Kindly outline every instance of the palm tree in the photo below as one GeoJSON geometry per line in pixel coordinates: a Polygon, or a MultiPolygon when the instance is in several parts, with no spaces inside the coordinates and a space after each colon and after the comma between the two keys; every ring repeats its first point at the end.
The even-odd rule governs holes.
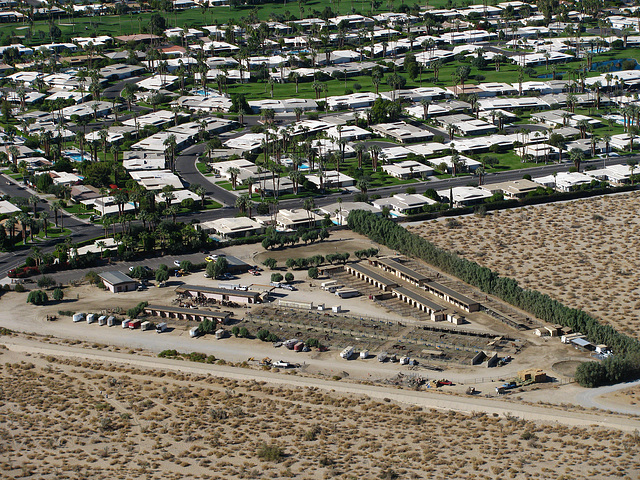
{"type": "Polygon", "coordinates": [[[307,212],[308,220],[310,224],[311,221],[311,213],[316,207],[313,198],[305,198],[304,202],[303,203],[303,207],[307,212]]]}
{"type": "Polygon", "coordinates": [[[102,240],[98,241],[100,242],[96,242],[96,248],[97,246],[100,250],[100,258],[102,258],[104,253],[104,249],[107,248],[107,244],[102,240]]]}
{"type": "Polygon", "coordinates": [[[483,181],[483,177],[485,176],[486,172],[483,166],[479,166],[475,171],[479,178],[478,185],[481,186],[483,181]]]}
{"type": "Polygon", "coordinates": [[[240,173],[240,170],[236,167],[229,167],[226,172],[230,177],[230,178],[232,185],[233,190],[237,189],[236,188],[237,182],[237,178],[240,173]]]}
{"type": "Polygon", "coordinates": [[[33,210],[34,216],[37,215],[37,205],[40,201],[40,198],[36,195],[31,195],[28,199],[28,203],[32,205],[33,206],[33,210]]]}
{"type": "Polygon", "coordinates": [[[6,221],[4,225],[4,227],[9,230],[8,231],[10,236],[10,240],[13,241],[14,236],[15,232],[15,227],[17,223],[17,221],[15,217],[9,217],[6,221]]]}
{"type": "Polygon", "coordinates": [[[172,201],[176,198],[172,191],[163,191],[162,193],[162,197],[167,207],[169,207],[172,205],[172,201]]]}
{"type": "Polygon", "coordinates": [[[249,218],[251,218],[251,212],[253,205],[253,203],[249,194],[241,194],[236,200],[235,206],[244,214],[246,213],[249,218]]]}
{"type": "Polygon", "coordinates": [[[30,221],[30,217],[26,213],[22,212],[16,216],[17,220],[20,224],[21,228],[22,238],[23,244],[26,244],[26,233],[27,225],[28,225],[30,221]]]}
{"type": "Polygon", "coordinates": [[[379,145],[375,144],[373,144],[369,149],[371,155],[372,163],[372,168],[374,174],[377,170],[379,156],[382,150],[382,149],[379,145]]]}
{"type": "Polygon", "coordinates": [[[167,155],[168,153],[170,169],[175,173],[175,153],[177,145],[176,140],[176,136],[173,134],[169,134],[162,144],[165,148],[165,155],[167,155]]]}
{"type": "Polygon", "coordinates": [[[606,169],[606,161],[608,161],[609,157],[611,135],[607,133],[602,136],[602,141],[604,141],[605,145],[605,159],[604,166],[606,169]]]}
{"type": "Polygon", "coordinates": [[[290,81],[294,81],[296,86],[296,94],[300,93],[298,88],[299,86],[298,84],[300,77],[299,73],[295,71],[291,71],[288,76],[288,78],[290,81]]]}
{"type": "Polygon", "coordinates": [[[366,194],[370,185],[369,181],[366,178],[362,177],[357,182],[356,187],[362,192],[360,193],[366,194]]]}
{"type": "Polygon", "coordinates": [[[578,148],[572,148],[569,152],[569,157],[578,171],[580,170],[580,165],[582,161],[584,158],[584,152],[578,148]]]}
{"type": "Polygon", "coordinates": [[[40,221],[43,228],[44,234],[44,238],[48,238],[48,220],[49,214],[45,209],[38,214],[38,217],[40,221]]]}
{"type": "Polygon", "coordinates": [[[629,165],[630,176],[632,184],[634,184],[634,172],[638,164],[638,161],[636,160],[628,160],[627,163],[628,167],[629,165]]]}

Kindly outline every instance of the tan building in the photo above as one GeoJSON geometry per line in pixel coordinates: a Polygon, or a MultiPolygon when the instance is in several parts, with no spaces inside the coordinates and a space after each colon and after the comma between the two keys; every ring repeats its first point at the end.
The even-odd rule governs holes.
{"type": "Polygon", "coordinates": [[[519,199],[525,197],[526,195],[540,187],[540,184],[526,179],[520,179],[518,180],[482,185],[480,188],[487,191],[491,194],[502,193],[506,199],[519,199]]]}

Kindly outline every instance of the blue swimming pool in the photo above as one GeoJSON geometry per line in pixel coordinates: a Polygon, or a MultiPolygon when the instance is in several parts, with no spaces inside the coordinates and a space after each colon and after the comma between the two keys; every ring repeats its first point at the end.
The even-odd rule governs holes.
{"type": "Polygon", "coordinates": [[[88,154],[84,154],[84,158],[79,152],[68,151],[67,152],[63,152],[63,155],[75,162],[81,162],[84,160],[90,161],[92,159],[91,158],[88,154]]]}

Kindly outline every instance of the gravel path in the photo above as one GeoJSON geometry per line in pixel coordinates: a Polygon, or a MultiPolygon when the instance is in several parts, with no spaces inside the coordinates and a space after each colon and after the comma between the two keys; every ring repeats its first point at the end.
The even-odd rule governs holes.
{"type": "Polygon", "coordinates": [[[430,408],[455,410],[467,413],[482,412],[487,414],[512,415],[526,420],[558,423],[570,426],[587,426],[594,425],[628,431],[640,430],[640,420],[604,416],[597,414],[566,411],[475,397],[462,397],[426,392],[420,392],[318,379],[258,370],[247,370],[224,366],[179,362],[161,358],[146,358],[136,355],[113,352],[96,352],[82,348],[56,345],[43,345],[34,341],[18,337],[6,338],[4,344],[12,351],[32,354],[65,356],[93,361],[118,363],[141,368],[163,369],[196,374],[208,374],[240,381],[262,381],[294,387],[313,387],[353,395],[365,395],[372,398],[381,399],[387,398],[394,401],[430,408]]]}

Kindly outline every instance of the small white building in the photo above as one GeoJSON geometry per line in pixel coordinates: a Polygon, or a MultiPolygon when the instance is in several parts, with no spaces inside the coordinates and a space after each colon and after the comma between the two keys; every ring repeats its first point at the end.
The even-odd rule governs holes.
{"type": "Polygon", "coordinates": [[[554,189],[563,192],[567,192],[581,185],[591,183],[594,179],[590,176],[580,172],[559,172],[555,175],[549,175],[531,179],[535,182],[545,187],[554,189]]]}
{"type": "Polygon", "coordinates": [[[253,219],[246,217],[230,217],[228,218],[223,218],[196,224],[196,228],[206,233],[214,233],[224,238],[235,238],[254,235],[264,232],[264,225],[253,219]]]}
{"type": "Polygon", "coordinates": [[[416,161],[408,160],[392,164],[382,166],[383,171],[389,175],[400,179],[421,178],[433,175],[434,171],[432,167],[423,164],[416,161]]]}
{"type": "Polygon", "coordinates": [[[355,179],[341,172],[333,170],[323,172],[322,180],[318,174],[308,175],[305,178],[320,188],[322,184],[326,188],[343,188],[353,186],[355,185],[355,179]]]}
{"type": "Polygon", "coordinates": [[[392,197],[377,199],[372,202],[374,207],[381,211],[387,206],[392,216],[403,216],[421,212],[424,206],[437,203],[434,200],[419,194],[397,194],[392,197]]]}
{"type": "Polygon", "coordinates": [[[479,187],[460,186],[445,190],[438,191],[437,193],[443,201],[451,202],[451,196],[453,197],[452,202],[454,206],[459,207],[474,205],[482,202],[493,195],[489,192],[479,187]]]}

